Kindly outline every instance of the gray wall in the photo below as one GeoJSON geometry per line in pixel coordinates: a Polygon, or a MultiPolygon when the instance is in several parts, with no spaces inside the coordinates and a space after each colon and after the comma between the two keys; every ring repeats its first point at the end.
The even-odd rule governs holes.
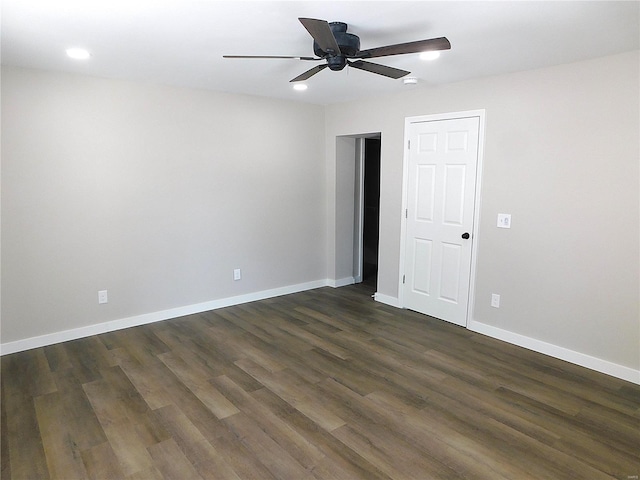
{"type": "MultiPolygon", "coordinates": [[[[441,87],[407,89],[405,93],[361,102],[331,106],[326,109],[328,177],[337,171],[331,148],[337,136],[375,131],[382,132],[379,293],[393,299],[399,294],[404,118],[411,116],[479,109],[486,109],[486,131],[480,221],[476,229],[479,241],[473,321],[634,369],[640,370],[639,270],[640,228],[639,192],[640,118],[638,51],[584,62],[488,78],[441,87]],[[496,229],[497,213],[512,213],[512,229],[496,229]],[[501,293],[501,309],[490,308],[490,293],[501,293]]],[[[329,263],[345,256],[341,249],[350,249],[352,244],[347,232],[336,231],[336,251],[329,251],[329,263]]],[[[343,208],[334,186],[330,186],[330,217],[343,208]]]]}
{"type": "Polygon", "coordinates": [[[163,310],[327,278],[326,265],[326,212],[324,130],[323,107],[260,98],[114,81],[12,68],[2,69],[2,343],[163,310]],[[109,304],[97,304],[97,290],[108,289],[109,304]],[[233,268],[242,268],[242,281],[232,281],[233,268]]]}
{"type": "Polygon", "coordinates": [[[400,94],[353,103],[323,107],[258,98],[8,68],[2,72],[2,343],[203,302],[325,279],[340,281],[352,259],[352,198],[345,197],[342,182],[347,164],[337,165],[336,158],[352,148],[337,137],[374,132],[382,133],[379,273],[378,292],[390,299],[399,295],[404,118],[410,116],[478,109],[486,109],[486,135],[477,263],[472,321],[633,369],[640,370],[640,203],[639,72],[638,51],[596,60],[430,88],[411,88],[400,94]],[[494,227],[499,212],[513,214],[513,228],[505,231],[494,227]],[[109,304],[97,305],[97,290],[109,289],[109,304]],[[502,294],[501,309],[489,307],[491,292],[502,294]],[[243,280],[233,283],[232,269],[243,269],[243,280]]]}

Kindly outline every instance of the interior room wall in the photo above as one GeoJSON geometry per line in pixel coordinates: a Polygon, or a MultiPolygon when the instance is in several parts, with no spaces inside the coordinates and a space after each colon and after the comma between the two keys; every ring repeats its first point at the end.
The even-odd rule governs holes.
{"type": "MultiPolygon", "coordinates": [[[[639,51],[594,60],[440,86],[409,87],[395,95],[327,107],[326,145],[331,145],[337,136],[372,131],[382,131],[380,221],[379,294],[393,303],[399,289],[404,121],[406,117],[439,113],[486,109],[486,130],[479,225],[475,226],[478,254],[471,322],[484,326],[623,367],[627,372],[640,371],[639,269],[640,231],[639,190],[640,126],[639,51]],[[511,213],[512,229],[496,228],[497,213],[511,213]],[[491,293],[501,294],[500,309],[490,307],[491,293]]],[[[336,251],[329,251],[329,263],[339,257],[341,248],[349,248],[351,239],[336,239],[336,251]]],[[[327,148],[329,177],[336,168],[332,152],[327,148]]],[[[329,209],[329,218],[342,208],[335,198],[329,209]]]]}
{"type": "Polygon", "coordinates": [[[324,109],[320,106],[252,97],[4,67],[2,71],[2,344],[42,335],[254,292],[326,280],[326,182],[324,142],[324,109]],[[98,305],[97,291],[108,290],[108,304],[98,305]],[[242,280],[233,281],[233,269],[241,268],[242,280]]]}
{"type": "Polygon", "coordinates": [[[336,214],[344,206],[338,191],[337,137],[382,132],[378,294],[389,300],[397,299],[399,282],[404,119],[409,116],[479,109],[486,109],[486,132],[480,222],[474,229],[479,241],[472,322],[640,371],[639,273],[640,261],[639,74],[638,51],[599,59],[443,86],[409,87],[395,95],[324,107],[250,97],[2,67],[2,330],[2,344],[35,336],[290,285],[309,285],[319,279],[339,280],[337,259],[352,258],[353,236],[336,214]],[[512,213],[514,226],[508,231],[495,228],[496,213],[512,213]],[[489,307],[490,293],[501,293],[501,309],[489,307]],[[109,291],[109,304],[97,305],[97,290],[109,291]],[[232,269],[242,268],[242,281],[232,281],[232,269]]]}

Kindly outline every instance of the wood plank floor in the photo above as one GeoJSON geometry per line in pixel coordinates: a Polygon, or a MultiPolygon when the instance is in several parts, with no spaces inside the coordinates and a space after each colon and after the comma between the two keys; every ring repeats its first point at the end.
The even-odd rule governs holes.
{"type": "Polygon", "coordinates": [[[355,479],[637,479],[640,474],[640,386],[540,355],[413,312],[398,310],[373,301],[365,285],[336,289],[324,288],[105,334],[2,357],[1,439],[2,479],[355,479]]]}

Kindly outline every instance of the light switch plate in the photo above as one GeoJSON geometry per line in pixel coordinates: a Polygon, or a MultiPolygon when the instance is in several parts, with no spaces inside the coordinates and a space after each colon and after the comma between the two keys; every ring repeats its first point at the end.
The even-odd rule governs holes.
{"type": "Polygon", "coordinates": [[[511,228],[511,215],[509,214],[504,214],[500,213],[502,214],[498,214],[497,221],[497,227],[502,228],[511,228]]]}

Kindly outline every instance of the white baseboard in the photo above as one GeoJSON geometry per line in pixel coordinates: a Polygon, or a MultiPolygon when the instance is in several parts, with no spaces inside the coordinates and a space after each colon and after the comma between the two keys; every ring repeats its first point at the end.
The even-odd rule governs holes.
{"type": "Polygon", "coordinates": [[[374,295],[374,300],[396,308],[402,308],[397,297],[394,297],[383,294],[376,292],[374,295]]]}
{"type": "MultiPolygon", "coordinates": [[[[466,327],[470,330],[512,344],[593,370],[640,385],[640,369],[637,370],[552,344],[505,330],[472,320],[466,327]]],[[[393,307],[402,308],[398,298],[376,292],[374,296],[375,300],[393,307]]]]}
{"type": "MultiPolygon", "coordinates": [[[[293,285],[180,307],[111,321],[0,344],[0,355],[4,355],[118,330],[142,325],[245,303],[299,292],[327,286],[336,288],[354,283],[354,277],[336,280],[328,279],[293,285]]],[[[475,321],[470,321],[467,328],[472,331],[566,361],[640,385],[640,371],[581,353],[475,321]]],[[[398,298],[375,292],[374,300],[396,308],[401,308],[398,298]]]]}
{"type": "Polygon", "coordinates": [[[327,286],[335,286],[333,280],[321,280],[298,284],[221,299],[160,311],[114,320],[87,326],[19,340],[11,342],[0,344],[0,356],[18,352],[104,333],[198,313],[250,302],[304,291],[327,286]]]}
{"type": "Polygon", "coordinates": [[[333,280],[328,280],[328,286],[332,287],[337,288],[349,285],[356,283],[354,277],[345,277],[345,278],[333,280]]]}
{"type": "Polygon", "coordinates": [[[640,385],[640,371],[581,353],[555,345],[475,321],[470,321],[467,328],[472,331],[516,345],[536,352],[544,354],[618,378],[640,385]]]}

